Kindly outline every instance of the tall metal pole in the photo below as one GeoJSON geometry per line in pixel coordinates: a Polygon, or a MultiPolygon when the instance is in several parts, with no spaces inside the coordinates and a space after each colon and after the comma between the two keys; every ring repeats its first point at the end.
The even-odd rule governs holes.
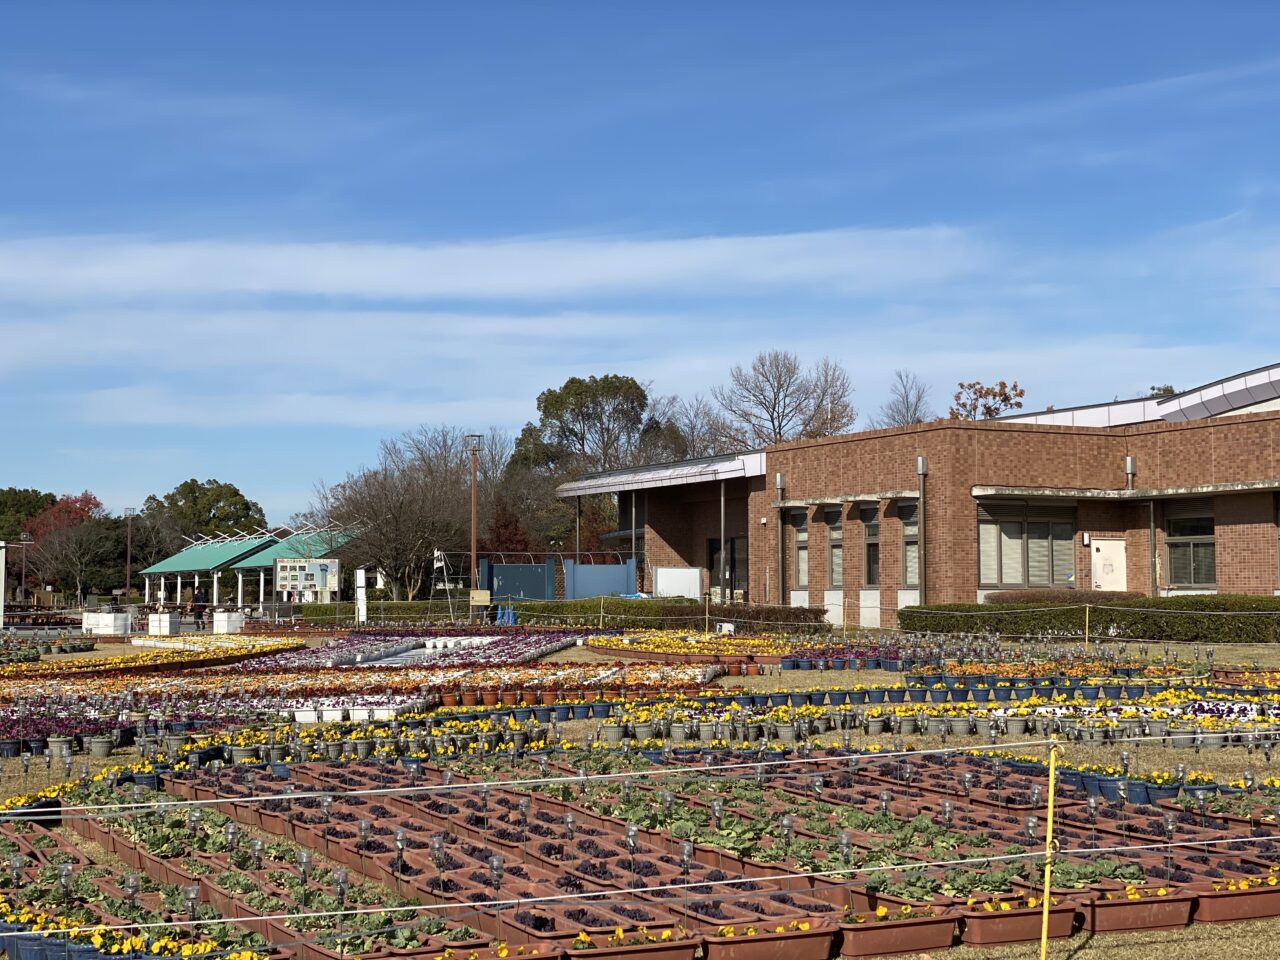
{"type": "Polygon", "coordinates": [[[471,466],[471,518],[470,541],[470,589],[478,589],[477,538],[478,492],[477,488],[478,476],[479,435],[472,435],[468,438],[471,442],[470,450],[471,466]]]}
{"type": "Polygon", "coordinates": [[[7,586],[6,579],[7,566],[6,565],[6,541],[0,541],[0,629],[4,628],[4,620],[5,598],[7,586]]]}
{"type": "Polygon", "coordinates": [[[28,544],[32,542],[32,537],[28,532],[23,532],[20,536],[20,540],[19,544],[22,550],[21,561],[21,580],[19,586],[19,602],[26,603],[26,592],[25,583],[27,571],[26,558],[26,551],[28,544]]]}
{"type": "Polygon", "coordinates": [[[127,507],[124,511],[127,532],[126,547],[125,590],[124,596],[126,608],[129,604],[131,585],[131,562],[132,540],[132,521],[137,508],[127,507]]]}

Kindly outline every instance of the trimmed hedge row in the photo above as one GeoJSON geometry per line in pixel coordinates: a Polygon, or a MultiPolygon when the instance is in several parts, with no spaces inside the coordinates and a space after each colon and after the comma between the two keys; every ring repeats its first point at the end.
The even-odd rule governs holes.
{"type": "Polygon", "coordinates": [[[1084,601],[1090,601],[1089,626],[1090,637],[1209,643],[1280,643],[1280,597],[1230,594],[1177,596],[1114,601],[1094,607],[1094,594],[1078,595],[1080,605],[1047,610],[1043,603],[977,604],[952,604],[911,607],[899,611],[899,623],[903,630],[950,633],[998,633],[1011,636],[1034,636],[1046,632],[1083,635],[1085,624],[1084,601]]]}
{"type": "MultiPolygon", "coordinates": [[[[604,626],[616,628],[647,628],[703,631],[706,623],[706,608],[701,601],[669,599],[627,599],[606,597],[603,602],[604,626]]],[[[827,632],[830,628],[823,608],[741,604],[712,604],[709,609],[711,626],[721,622],[733,623],[737,632],[782,631],[796,633],[827,632]]],[[[600,621],[601,598],[561,602],[525,602],[516,604],[517,619],[523,623],[553,622],[598,625],[600,621]]]]}
{"type": "Polygon", "coordinates": [[[1072,589],[1054,588],[1032,588],[1026,589],[1005,590],[988,592],[984,597],[983,604],[999,604],[1073,605],[1087,602],[1094,604],[1108,604],[1118,601],[1151,599],[1144,593],[1127,591],[1090,591],[1086,596],[1072,589]]]}
{"type": "MultiPolygon", "coordinates": [[[[702,630],[706,622],[706,608],[701,601],[674,599],[628,599],[607,596],[603,601],[605,627],[702,630]]],[[[731,605],[711,604],[710,623],[731,622],[738,632],[759,632],[763,630],[810,633],[829,631],[824,608],[737,604],[731,605]]],[[[517,621],[522,624],[577,624],[594,627],[600,624],[602,606],[600,597],[570,601],[518,601],[514,604],[517,621]]],[[[368,611],[371,624],[449,619],[450,609],[447,600],[369,602],[368,611]]],[[[307,623],[322,626],[327,623],[352,623],[355,615],[355,603],[295,605],[295,612],[307,623]]],[[[454,600],[454,616],[466,616],[466,602],[454,600]]]]}

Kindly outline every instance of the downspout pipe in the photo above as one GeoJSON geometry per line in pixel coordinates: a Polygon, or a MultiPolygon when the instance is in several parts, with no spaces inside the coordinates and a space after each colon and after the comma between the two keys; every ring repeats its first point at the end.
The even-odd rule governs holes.
{"type": "Polygon", "coordinates": [[[928,466],[927,456],[919,455],[916,459],[916,470],[918,478],[917,524],[918,528],[918,562],[919,604],[923,607],[927,602],[927,582],[926,511],[925,501],[928,466]]]}
{"type": "Polygon", "coordinates": [[[1151,585],[1150,594],[1153,598],[1158,596],[1157,571],[1156,530],[1155,526],[1154,511],[1155,499],[1150,499],[1148,503],[1149,509],[1149,549],[1150,581],[1151,585]]]}
{"type": "Polygon", "coordinates": [[[775,474],[775,489],[779,503],[778,516],[778,550],[777,554],[778,566],[778,602],[780,606],[786,606],[785,593],[785,576],[784,572],[786,509],[782,505],[785,488],[785,479],[783,474],[779,472],[775,474]]]}

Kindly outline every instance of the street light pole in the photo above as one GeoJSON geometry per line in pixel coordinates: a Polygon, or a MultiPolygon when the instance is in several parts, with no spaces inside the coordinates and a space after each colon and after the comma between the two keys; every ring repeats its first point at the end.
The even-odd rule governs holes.
{"type": "Polygon", "coordinates": [[[27,569],[26,562],[26,548],[34,540],[29,532],[23,531],[20,535],[19,545],[22,549],[21,560],[21,578],[19,586],[19,602],[23,604],[26,602],[25,587],[25,582],[27,569]]]}
{"type": "Polygon", "coordinates": [[[479,450],[482,439],[482,435],[468,435],[467,440],[469,445],[471,462],[471,513],[470,536],[470,586],[472,590],[479,589],[478,582],[477,549],[477,520],[478,506],[477,487],[479,450]]]}
{"type": "Polygon", "coordinates": [[[126,560],[124,594],[124,601],[127,609],[129,603],[131,584],[131,561],[132,539],[132,521],[137,508],[127,507],[123,511],[125,516],[127,533],[126,542],[126,560]]]}

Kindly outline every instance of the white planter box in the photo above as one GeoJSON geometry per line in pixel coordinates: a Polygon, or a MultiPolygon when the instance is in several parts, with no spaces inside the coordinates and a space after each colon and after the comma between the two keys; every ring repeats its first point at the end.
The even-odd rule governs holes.
{"type": "Polygon", "coordinates": [[[244,614],[239,612],[214,612],[213,617],[213,633],[218,634],[239,634],[243,632],[245,619],[244,614]]]}
{"type": "Polygon", "coordinates": [[[97,613],[83,613],[82,632],[86,634],[108,636],[122,636],[127,632],[128,624],[128,615],[124,613],[111,613],[95,612],[97,613]]]}
{"type": "Polygon", "coordinates": [[[178,635],[180,631],[180,617],[173,613],[148,614],[148,634],[154,636],[171,636],[178,635]]]}
{"type": "Polygon", "coordinates": [[[342,708],[320,708],[320,717],[323,722],[337,722],[345,719],[345,710],[342,708]]]}
{"type": "Polygon", "coordinates": [[[368,708],[348,708],[349,720],[356,721],[369,721],[372,717],[372,710],[368,708]]]}
{"type": "Polygon", "coordinates": [[[315,709],[299,709],[294,711],[295,721],[299,723],[313,724],[319,722],[319,711],[315,709]]]}

